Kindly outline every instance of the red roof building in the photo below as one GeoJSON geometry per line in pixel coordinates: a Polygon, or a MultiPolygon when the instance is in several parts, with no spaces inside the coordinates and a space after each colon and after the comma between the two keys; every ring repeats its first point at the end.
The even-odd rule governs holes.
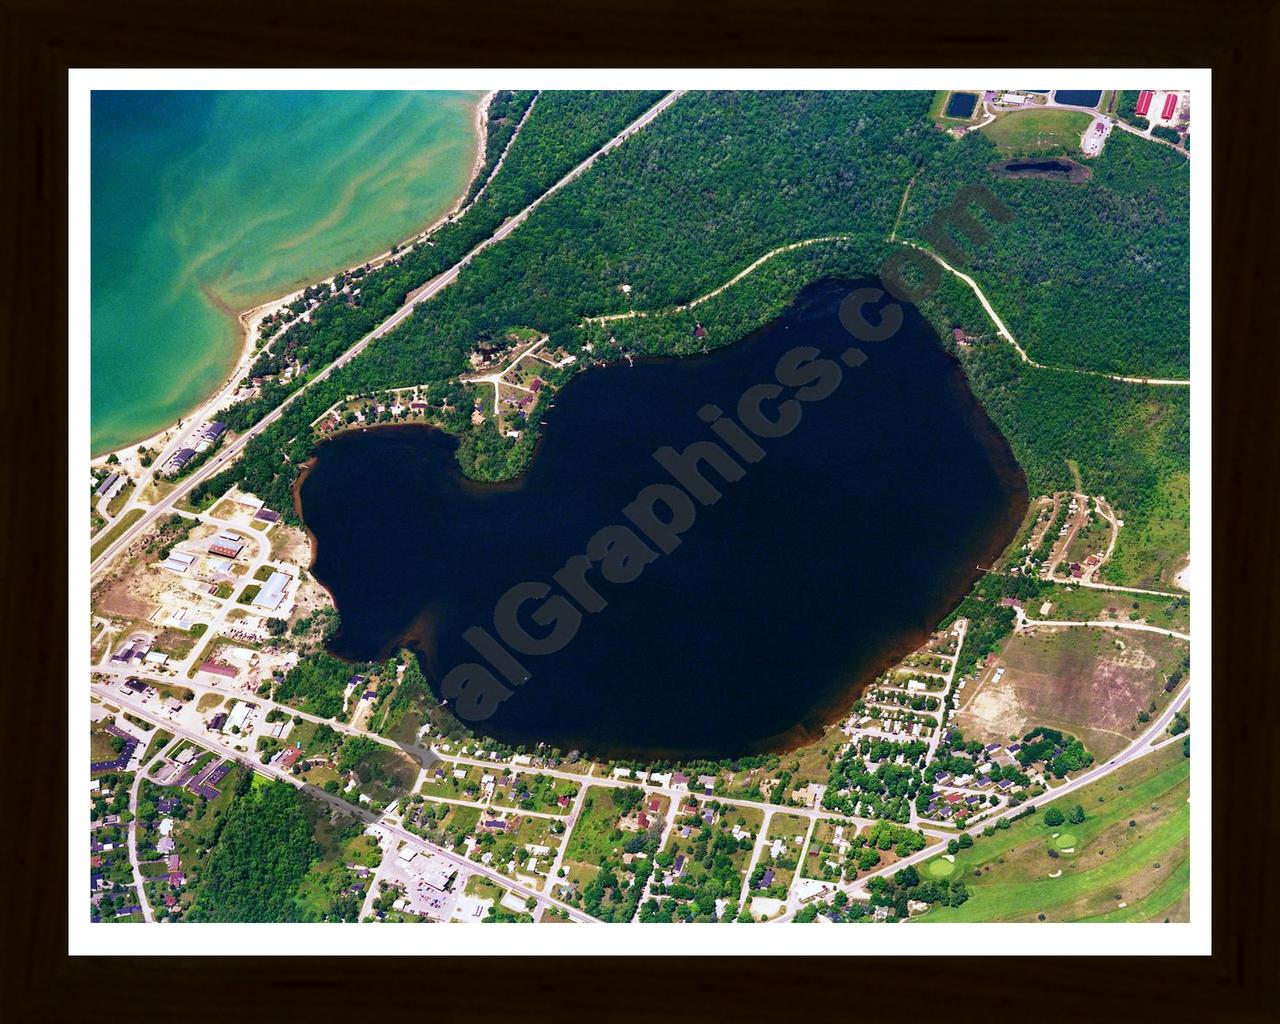
{"type": "Polygon", "coordinates": [[[1135,114],[1142,116],[1146,116],[1153,98],[1153,91],[1145,90],[1140,92],[1135,108],[1135,114]]]}
{"type": "Polygon", "coordinates": [[[1178,95],[1175,93],[1170,93],[1166,95],[1161,117],[1164,121],[1171,119],[1176,110],[1178,103],[1178,95]]]}

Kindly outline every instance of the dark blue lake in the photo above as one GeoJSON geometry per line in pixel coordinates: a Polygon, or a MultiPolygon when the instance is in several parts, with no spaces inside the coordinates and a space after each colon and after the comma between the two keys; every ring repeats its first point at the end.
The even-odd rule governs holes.
{"type": "MultiPolygon", "coordinates": [[[[723,497],[697,511],[674,551],[656,557],[633,582],[607,583],[596,573],[589,578],[608,607],[583,617],[576,636],[557,654],[519,658],[532,676],[475,729],[513,744],[542,742],[603,756],[729,756],[788,748],[817,735],[878,672],[918,644],[954,606],[1015,532],[1027,504],[1025,481],[1006,443],[969,391],[961,371],[914,309],[891,340],[861,344],[868,356],[827,398],[803,403],[801,422],[788,436],[759,442],[767,454],[733,483],[705,471],[723,497]]],[[[732,412],[748,387],[774,381],[778,358],[798,345],[815,346],[833,360],[853,343],[836,314],[851,285],[828,281],[809,289],[783,317],[735,345],[698,359],[644,361],[589,370],[560,392],[532,464],[520,482],[495,487],[467,481],[456,467],[453,438],[424,426],[401,426],[344,434],[324,444],[298,495],[317,546],[313,573],[333,594],[343,620],[331,650],[350,659],[383,658],[403,644],[417,651],[434,686],[457,664],[480,660],[461,635],[475,625],[494,633],[494,604],[515,583],[547,581],[604,526],[628,523],[621,511],[647,485],[672,480],[653,452],[715,437],[695,413],[709,402],[732,412]]]]}
{"type": "Polygon", "coordinates": [[[967,118],[971,116],[976,105],[978,97],[975,93],[956,92],[951,95],[948,101],[945,112],[946,116],[956,118],[967,118]]]}
{"type": "Polygon", "coordinates": [[[1057,103],[1077,106],[1096,107],[1101,98],[1101,90],[1057,90],[1054,94],[1054,98],[1057,103]]]}

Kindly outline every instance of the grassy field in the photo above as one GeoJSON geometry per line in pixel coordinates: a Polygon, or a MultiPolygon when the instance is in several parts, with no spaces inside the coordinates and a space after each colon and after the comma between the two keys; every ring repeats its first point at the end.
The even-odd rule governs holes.
{"type": "Polygon", "coordinates": [[[117,755],[116,745],[118,741],[112,734],[106,731],[106,721],[92,725],[90,732],[90,762],[102,762],[113,761],[117,755]]]}
{"type": "Polygon", "coordinates": [[[142,517],[145,510],[138,508],[133,508],[124,514],[117,523],[95,540],[91,547],[91,560],[95,559],[122,534],[142,517]]]}
{"type": "Polygon", "coordinates": [[[159,752],[161,749],[173,739],[173,734],[162,729],[152,737],[149,742],[140,764],[144,766],[150,762],[159,752]]]}
{"type": "MultiPolygon", "coordinates": [[[[1045,594],[1042,599],[1050,601],[1052,606],[1044,618],[1071,621],[1098,621],[1107,620],[1143,622],[1162,628],[1183,632],[1190,632],[1190,597],[1170,598],[1078,587],[1070,589],[1057,585],[1051,593],[1045,594]]],[[[1030,618],[1041,618],[1038,607],[1026,609],[1030,618]]]]}
{"type": "Polygon", "coordinates": [[[566,852],[566,858],[586,864],[598,866],[623,842],[623,832],[615,826],[620,813],[613,803],[614,790],[602,787],[591,787],[585,798],[582,811],[572,830],[566,852]]]}
{"type": "Polygon", "coordinates": [[[464,891],[465,895],[482,899],[492,899],[496,905],[505,894],[506,890],[486,877],[478,874],[470,877],[467,881],[464,891]]]}
{"type": "Polygon", "coordinates": [[[134,482],[130,481],[108,502],[106,509],[108,515],[114,518],[125,506],[128,502],[135,488],[134,482]]]}
{"type": "Polygon", "coordinates": [[[944,922],[1186,920],[1189,873],[1189,760],[1182,755],[1182,744],[1174,743],[1059,801],[1044,804],[1036,813],[989,837],[979,837],[972,848],[958,852],[952,865],[940,868],[941,856],[925,863],[923,873],[928,877],[952,877],[965,883],[971,898],[960,907],[932,909],[921,921],[944,922]],[[1087,813],[1084,822],[1052,827],[1044,825],[1045,809],[1056,806],[1066,814],[1078,803],[1087,813]]]}
{"type": "Polygon", "coordinates": [[[1078,628],[1015,635],[1007,641],[1001,659],[1006,671],[998,683],[989,675],[956,714],[955,723],[965,736],[991,743],[1022,735],[1033,726],[1044,725],[1078,736],[1096,757],[1109,758],[1134,739],[1139,716],[1154,700],[1161,709],[1169,699],[1163,688],[1168,674],[1181,666],[1187,645],[1182,641],[1157,634],[1078,628]]]}
{"type": "Polygon", "coordinates": [[[1176,589],[1174,577],[1186,561],[1190,548],[1190,481],[1188,473],[1178,473],[1163,481],[1158,490],[1154,510],[1137,520],[1131,519],[1121,531],[1111,561],[1103,568],[1102,575],[1108,581],[1132,586],[1176,589]]]}
{"type": "Polygon", "coordinates": [[[989,125],[981,129],[1005,156],[1045,152],[1059,149],[1074,152],[1079,150],[1080,137],[1091,121],[1090,115],[1077,111],[1050,109],[1046,110],[1021,110],[1002,115],[989,125]]]}

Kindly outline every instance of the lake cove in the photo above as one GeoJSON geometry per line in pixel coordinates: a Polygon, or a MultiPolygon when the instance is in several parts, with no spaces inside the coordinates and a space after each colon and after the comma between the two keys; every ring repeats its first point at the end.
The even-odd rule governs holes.
{"type": "MultiPolygon", "coordinates": [[[[1027,504],[1025,480],[1004,440],[969,391],[960,369],[916,312],[908,308],[905,326],[888,341],[859,343],[868,355],[825,398],[804,402],[800,424],[783,438],[757,438],[765,454],[730,482],[703,461],[702,475],[723,497],[702,505],[670,554],[654,552],[633,581],[607,583],[597,566],[586,576],[607,607],[583,612],[575,636],[555,654],[518,656],[530,677],[473,728],[510,744],[548,743],[602,757],[724,757],[789,748],[816,736],[876,674],[916,646],[954,606],[1015,533],[1027,504]]],[[[529,471],[510,485],[477,484],[462,477],[454,458],[455,439],[425,426],[404,426],[345,433],[323,444],[299,491],[300,508],[316,541],[313,573],[333,594],[343,622],[331,650],[351,659],[385,658],[403,644],[417,651],[434,686],[463,663],[486,663],[462,635],[477,626],[495,635],[495,605],[517,583],[544,584],[563,597],[556,575],[603,527],[632,525],[622,511],[649,485],[675,483],[653,453],[718,438],[697,414],[710,402],[737,418],[738,400],[752,385],[772,383],[781,356],[802,345],[835,362],[854,343],[837,316],[850,283],[824,282],[808,289],[783,316],[737,344],[704,357],[642,361],[588,370],[560,392],[529,471]]],[[[537,638],[557,624],[532,621],[542,602],[529,600],[519,621],[537,638]]],[[[772,417],[793,388],[764,406],[772,417]]]]}

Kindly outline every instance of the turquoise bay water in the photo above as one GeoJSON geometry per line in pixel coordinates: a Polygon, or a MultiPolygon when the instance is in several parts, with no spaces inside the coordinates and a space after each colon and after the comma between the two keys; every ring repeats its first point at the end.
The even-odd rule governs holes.
{"type": "Polygon", "coordinates": [[[451,207],[467,184],[478,142],[472,122],[478,92],[94,92],[92,100],[91,446],[95,453],[132,444],[183,416],[219,387],[240,353],[237,313],[376,254],[417,232],[451,207]]]}

